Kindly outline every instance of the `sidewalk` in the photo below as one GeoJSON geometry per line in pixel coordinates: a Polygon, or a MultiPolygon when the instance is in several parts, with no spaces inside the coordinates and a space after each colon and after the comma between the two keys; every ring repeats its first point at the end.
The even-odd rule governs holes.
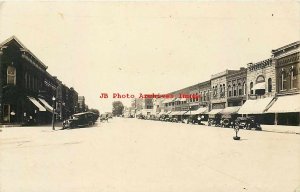
{"type": "Polygon", "coordinates": [[[262,131],[273,132],[282,133],[299,134],[300,134],[300,126],[294,126],[278,125],[261,125],[262,129],[262,131]]]}

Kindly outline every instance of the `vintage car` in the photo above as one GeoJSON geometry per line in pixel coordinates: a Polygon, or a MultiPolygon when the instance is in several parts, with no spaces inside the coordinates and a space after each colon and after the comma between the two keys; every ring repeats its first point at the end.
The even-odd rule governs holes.
{"type": "Polygon", "coordinates": [[[237,115],[230,115],[226,114],[228,115],[223,115],[221,119],[221,127],[230,128],[228,127],[234,128],[235,126],[235,122],[237,117],[235,116],[237,115]]]}
{"type": "Polygon", "coordinates": [[[63,128],[69,128],[84,127],[94,125],[97,120],[99,117],[99,115],[95,113],[91,112],[85,112],[81,113],[74,114],[67,120],[63,121],[63,128]]]}
{"type": "Polygon", "coordinates": [[[254,118],[256,117],[250,116],[248,117],[238,117],[235,121],[235,125],[236,127],[250,130],[253,128],[255,128],[255,130],[261,130],[261,128],[260,123],[254,118]]]}
{"type": "Polygon", "coordinates": [[[193,115],[188,118],[188,122],[187,123],[195,124],[202,125],[203,124],[202,121],[203,117],[204,119],[203,115],[202,117],[199,115],[193,115]]]}
{"type": "Polygon", "coordinates": [[[219,114],[213,115],[210,114],[208,120],[208,126],[213,126],[220,127],[222,124],[221,120],[221,116],[219,114]]]}

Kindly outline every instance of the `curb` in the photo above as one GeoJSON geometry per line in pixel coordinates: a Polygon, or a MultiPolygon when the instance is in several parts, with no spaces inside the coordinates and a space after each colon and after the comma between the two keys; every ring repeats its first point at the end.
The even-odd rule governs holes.
{"type": "Polygon", "coordinates": [[[260,131],[269,132],[277,133],[288,134],[299,134],[300,136],[300,133],[292,131],[280,131],[266,130],[262,130],[260,131]]]}

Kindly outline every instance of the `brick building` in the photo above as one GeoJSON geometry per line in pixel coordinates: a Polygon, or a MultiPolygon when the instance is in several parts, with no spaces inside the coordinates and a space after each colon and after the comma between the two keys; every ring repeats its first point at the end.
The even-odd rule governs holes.
{"type": "Polygon", "coordinates": [[[271,51],[272,52],[272,59],[275,66],[276,72],[276,80],[277,84],[276,89],[277,95],[275,99],[274,103],[267,111],[267,113],[275,113],[275,124],[286,125],[300,125],[300,106],[299,102],[300,98],[300,77],[299,72],[300,68],[300,61],[299,57],[300,53],[300,41],[298,41],[271,51]]]}
{"type": "Polygon", "coordinates": [[[247,96],[247,69],[245,68],[241,68],[240,70],[227,75],[226,77],[227,83],[227,99],[228,107],[237,106],[241,106],[246,102],[247,96]]]}
{"type": "Polygon", "coordinates": [[[58,120],[72,113],[69,109],[73,107],[70,102],[69,89],[59,80],[47,72],[47,66],[40,60],[15,37],[14,36],[0,43],[0,124],[13,124],[30,125],[51,123],[53,110],[58,120]]]}

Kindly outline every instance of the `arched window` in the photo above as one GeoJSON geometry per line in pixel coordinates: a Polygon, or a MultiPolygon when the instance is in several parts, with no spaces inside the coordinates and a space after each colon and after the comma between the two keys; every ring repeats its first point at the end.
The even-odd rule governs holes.
{"type": "Polygon", "coordinates": [[[228,97],[231,97],[232,96],[231,87],[229,84],[228,89],[228,97]]]}
{"type": "Polygon", "coordinates": [[[240,83],[238,83],[238,95],[242,95],[242,88],[240,83]]]}
{"type": "Polygon", "coordinates": [[[233,96],[237,96],[236,86],[237,85],[233,84],[233,96]]]}
{"type": "Polygon", "coordinates": [[[290,69],[290,89],[296,88],[297,86],[297,77],[296,79],[297,73],[296,69],[293,65],[290,69]]]}
{"type": "Polygon", "coordinates": [[[265,80],[264,76],[260,75],[259,75],[256,80],[256,85],[258,83],[265,82],[265,80]]]}
{"type": "Polygon", "coordinates": [[[14,85],[16,85],[16,68],[12,66],[8,66],[7,69],[7,84],[14,85]]]}
{"type": "Polygon", "coordinates": [[[268,92],[272,92],[272,79],[270,77],[268,80],[268,92]]]}
{"type": "Polygon", "coordinates": [[[250,94],[251,94],[255,93],[253,91],[253,82],[251,82],[250,85],[250,94]]]}

